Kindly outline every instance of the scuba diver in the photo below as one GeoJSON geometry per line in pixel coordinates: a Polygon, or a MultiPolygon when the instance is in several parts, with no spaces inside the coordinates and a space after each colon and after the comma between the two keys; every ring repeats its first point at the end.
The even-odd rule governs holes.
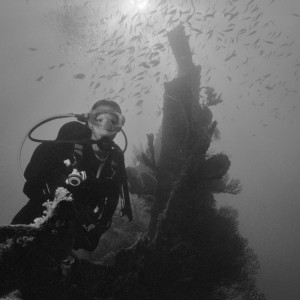
{"type": "Polygon", "coordinates": [[[94,104],[89,114],[77,118],[80,122],[76,121],[68,122],[61,127],[55,141],[49,142],[44,142],[37,146],[23,174],[26,180],[23,190],[24,194],[29,198],[28,202],[14,217],[11,224],[28,224],[33,223],[34,219],[43,215],[44,208],[43,203],[54,198],[55,192],[58,187],[64,187],[72,194],[76,218],[74,250],[83,249],[91,251],[95,249],[102,234],[108,230],[111,225],[113,215],[121,197],[121,214],[126,215],[131,222],[132,216],[123,151],[113,141],[117,133],[122,131],[127,144],[126,136],[122,130],[125,120],[118,103],[103,98],[94,104]]]}

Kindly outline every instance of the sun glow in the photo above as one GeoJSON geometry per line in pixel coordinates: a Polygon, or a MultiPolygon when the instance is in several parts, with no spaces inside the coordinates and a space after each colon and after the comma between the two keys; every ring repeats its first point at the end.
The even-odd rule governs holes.
{"type": "Polygon", "coordinates": [[[137,10],[142,11],[146,10],[148,6],[148,2],[150,1],[146,0],[130,0],[130,4],[137,9],[137,10]]]}

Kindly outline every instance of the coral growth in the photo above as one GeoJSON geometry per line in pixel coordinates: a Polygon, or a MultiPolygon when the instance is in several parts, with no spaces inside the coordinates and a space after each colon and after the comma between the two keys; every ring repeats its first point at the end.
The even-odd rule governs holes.
{"type": "Polygon", "coordinates": [[[19,289],[24,299],[33,299],[38,296],[41,290],[43,294],[47,294],[47,287],[53,289],[54,285],[58,287],[64,285],[64,269],[68,265],[64,262],[70,254],[73,244],[73,225],[74,215],[72,199],[68,193],[63,190],[59,190],[53,202],[48,202],[46,205],[47,209],[43,218],[36,220],[36,223],[29,225],[10,225],[0,227],[0,291],[0,295],[4,295],[14,290],[19,289]]]}

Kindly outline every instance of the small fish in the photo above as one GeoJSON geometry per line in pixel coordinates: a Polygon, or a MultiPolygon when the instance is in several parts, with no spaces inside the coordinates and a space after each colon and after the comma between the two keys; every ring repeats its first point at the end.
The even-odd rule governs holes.
{"type": "Polygon", "coordinates": [[[211,14],[206,14],[203,19],[205,22],[206,20],[206,19],[211,17],[212,18],[213,18],[215,13],[209,13],[211,14]]]}
{"type": "Polygon", "coordinates": [[[140,34],[138,35],[136,35],[131,38],[129,42],[130,43],[141,38],[140,34]]]}
{"type": "Polygon", "coordinates": [[[239,30],[238,35],[243,34],[247,31],[244,27],[243,29],[239,30]]]}
{"type": "Polygon", "coordinates": [[[131,46],[126,49],[129,50],[130,55],[131,54],[135,52],[135,47],[131,46]]]}
{"type": "Polygon", "coordinates": [[[229,32],[234,30],[234,28],[231,28],[224,30],[224,32],[229,32]]]}
{"type": "MultiPolygon", "coordinates": [[[[116,41],[115,39],[117,45],[119,41],[123,36],[124,35],[120,35],[117,39],[116,37],[116,41]]],[[[124,43],[123,42],[123,44],[124,44],[124,43]]],[[[121,45],[121,44],[120,43],[120,45],[121,45]]]]}
{"type": "Polygon", "coordinates": [[[41,76],[37,78],[36,81],[41,81],[43,78],[43,76],[41,76]]]}
{"type": "Polygon", "coordinates": [[[270,74],[272,73],[267,73],[269,74],[264,75],[264,78],[266,78],[272,75],[270,74]]]}
{"type": "Polygon", "coordinates": [[[195,31],[199,34],[202,34],[204,32],[200,30],[195,28],[190,29],[194,31],[195,31]]]}
{"type": "Polygon", "coordinates": [[[160,60],[153,60],[149,62],[151,63],[152,66],[157,66],[160,62],[160,60]]]}
{"type": "Polygon", "coordinates": [[[187,23],[191,18],[192,18],[194,14],[192,14],[188,16],[186,20],[187,23]]]}
{"type": "Polygon", "coordinates": [[[247,35],[249,36],[254,34],[258,31],[255,30],[251,32],[247,35]]]}
{"type": "Polygon", "coordinates": [[[139,22],[139,23],[135,25],[134,30],[138,29],[136,28],[142,25],[143,23],[144,22],[139,22]]]}
{"type": "Polygon", "coordinates": [[[295,104],[291,109],[287,110],[289,111],[293,110],[297,107],[296,106],[295,104]]]}
{"type": "Polygon", "coordinates": [[[228,61],[229,60],[237,55],[236,51],[234,50],[232,54],[226,57],[224,61],[228,61]]]}
{"type": "Polygon", "coordinates": [[[117,51],[113,56],[112,54],[113,57],[121,54],[125,52],[127,50],[124,49],[122,50],[117,51]]]}
{"type": "Polygon", "coordinates": [[[36,51],[38,49],[36,48],[28,48],[28,50],[32,51],[36,51]]]}
{"type": "Polygon", "coordinates": [[[252,44],[255,45],[260,41],[260,38],[259,38],[252,44]]]}
{"type": "Polygon", "coordinates": [[[73,76],[75,79],[81,79],[85,78],[85,74],[81,73],[77,74],[73,76]]]}
{"type": "Polygon", "coordinates": [[[138,65],[141,66],[142,66],[148,69],[151,67],[147,64],[148,63],[143,62],[138,65]]]}
{"type": "Polygon", "coordinates": [[[132,20],[133,21],[139,14],[140,13],[135,13],[137,14],[133,15],[132,20]]]}
{"type": "Polygon", "coordinates": [[[139,76],[143,75],[145,72],[148,72],[146,71],[143,71],[139,72],[137,75],[136,73],[136,77],[139,76]]]}
{"type": "MultiPolygon", "coordinates": [[[[257,21],[260,16],[262,16],[262,12],[260,12],[256,17],[254,21],[257,21]]],[[[259,23],[254,23],[256,24],[252,27],[254,27],[259,23]]]]}
{"type": "Polygon", "coordinates": [[[164,29],[163,29],[158,32],[157,33],[157,34],[161,34],[167,31],[164,29]]]}
{"type": "Polygon", "coordinates": [[[254,9],[250,12],[251,14],[257,11],[258,11],[258,9],[257,4],[254,9]]]}
{"type": "Polygon", "coordinates": [[[274,86],[266,85],[265,88],[269,90],[273,90],[275,88],[276,84],[272,85],[274,86]]]}
{"type": "Polygon", "coordinates": [[[238,12],[234,13],[232,13],[228,12],[224,14],[224,16],[225,18],[228,14],[230,16],[228,20],[229,21],[230,21],[237,16],[238,16],[239,13],[238,12]]]}
{"type": "Polygon", "coordinates": [[[153,59],[151,58],[160,54],[158,51],[154,51],[156,52],[151,53],[149,57],[150,60],[153,59]]]}
{"type": "Polygon", "coordinates": [[[158,7],[163,5],[164,3],[165,5],[166,0],[162,0],[157,4],[156,8],[158,8],[158,7]]]}
{"type": "Polygon", "coordinates": [[[164,48],[164,45],[160,43],[156,43],[154,46],[155,50],[159,50],[164,48]]]}
{"type": "Polygon", "coordinates": [[[149,14],[152,14],[157,12],[157,9],[153,9],[155,10],[149,11],[149,14]]]}
{"type": "Polygon", "coordinates": [[[141,106],[142,105],[144,100],[139,100],[138,102],[137,100],[136,106],[141,106]]]}
{"type": "Polygon", "coordinates": [[[66,64],[62,63],[57,67],[60,68],[64,66],[66,64]]]}
{"type": "Polygon", "coordinates": [[[275,38],[279,37],[282,33],[283,32],[279,32],[275,37],[275,38]]]}
{"type": "Polygon", "coordinates": [[[252,2],[253,4],[254,0],[250,0],[247,4],[246,6],[249,7],[251,4],[252,2]]]}
{"type": "Polygon", "coordinates": [[[276,111],[280,108],[279,107],[275,107],[275,108],[271,110],[271,112],[276,111]]]}
{"type": "Polygon", "coordinates": [[[129,73],[132,72],[133,69],[129,66],[126,66],[124,70],[125,70],[125,73],[129,73]]]}
{"type": "Polygon", "coordinates": [[[99,48],[92,48],[94,49],[90,49],[85,52],[87,53],[91,53],[100,51],[99,50],[99,48]]]}
{"type": "Polygon", "coordinates": [[[121,24],[127,17],[127,15],[123,15],[119,22],[117,23],[121,24]]]}
{"type": "Polygon", "coordinates": [[[167,14],[169,14],[173,15],[176,14],[177,10],[178,9],[174,9],[167,14]]]}
{"type": "Polygon", "coordinates": [[[191,8],[189,10],[183,11],[180,10],[179,14],[180,12],[180,16],[186,14],[190,12],[191,8]]]}
{"type": "Polygon", "coordinates": [[[95,91],[101,84],[98,82],[94,88],[95,91]]]}
{"type": "Polygon", "coordinates": [[[208,35],[208,39],[210,39],[213,34],[213,30],[211,30],[206,33],[208,35]]]}

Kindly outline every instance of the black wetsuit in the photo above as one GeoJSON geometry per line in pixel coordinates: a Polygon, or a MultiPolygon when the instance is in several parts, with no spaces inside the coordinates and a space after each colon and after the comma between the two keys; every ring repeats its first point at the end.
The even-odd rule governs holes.
{"type": "MultiPolygon", "coordinates": [[[[112,218],[119,201],[119,196],[124,194],[122,189],[123,185],[127,183],[123,152],[117,147],[112,147],[105,156],[100,159],[94,151],[91,144],[83,143],[84,144],[77,143],[81,148],[80,155],[74,151],[74,144],[43,143],[36,148],[26,169],[24,174],[26,181],[23,191],[29,199],[28,203],[22,208],[12,220],[12,224],[27,224],[32,223],[34,219],[41,216],[45,208],[42,204],[48,199],[52,201],[57,187],[65,187],[70,191],[74,199],[74,206],[77,216],[76,220],[78,232],[78,239],[75,238],[75,248],[83,248],[91,250],[97,246],[99,237],[110,227],[112,218]],[[78,171],[86,172],[86,179],[77,186],[73,186],[66,183],[66,180],[71,171],[72,167],[67,166],[67,161],[73,163],[76,156],[78,163],[78,171]],[[87,227],[92,224],[96,224],[96,228],[88,232],[87,227]]],[[[69,122],[61,127],[56,140],[71,140],[90,139],[91,133],[89,128],[81,123],[77,122],[69,122]]]]}

